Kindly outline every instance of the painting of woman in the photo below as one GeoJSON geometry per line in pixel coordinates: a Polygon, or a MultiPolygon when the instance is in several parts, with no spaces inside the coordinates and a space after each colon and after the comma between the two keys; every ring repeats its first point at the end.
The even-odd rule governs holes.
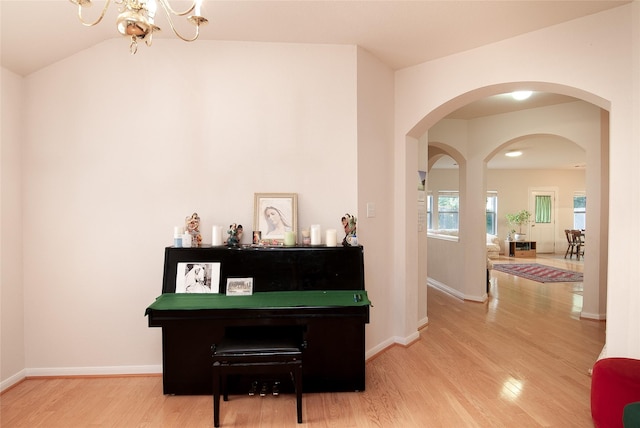
{"type": "Polygon", "coordinates": [[[291,226],[286,216],[282,211],[277,208],[273,206],[267,206],[264,210],[264,217],[266,221],[267,226],[267,230],[265,234],[267,237],[275,235],[281,236],[287,231],[291,231],[291,226]]]}

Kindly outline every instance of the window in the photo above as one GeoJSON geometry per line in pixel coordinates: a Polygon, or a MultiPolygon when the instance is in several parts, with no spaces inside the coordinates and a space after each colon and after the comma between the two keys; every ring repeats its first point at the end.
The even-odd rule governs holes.
{"type": "Polygon", "coordinates": [[[458,192],[448,191],[444,192],[438,192],[438,229],[448,229],[459,230],[459,197],[458,192]]]}
{"type": "Polygon", "coordinates": [[[486,199],[486,233],[494,235],[497,235],[497,192],[493,191],[488,191],[486,199]]]}
{"type": "Polygon", "coordinates": [[[575,229],[582,230],[586,228],[586,195],[583,193],[575,193],[573,199],[573,228],[575,229]]]}
{"type": "Polygon", "coordinates": [[[551,208],[552,200],[550,195],[535,195],[535,223],[551,223],[551,208]]]}

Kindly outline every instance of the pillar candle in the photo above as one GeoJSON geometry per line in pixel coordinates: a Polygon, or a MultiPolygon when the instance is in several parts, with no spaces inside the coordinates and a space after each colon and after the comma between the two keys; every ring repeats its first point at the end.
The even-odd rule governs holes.
{"type": "Polygon", "coordinates": [[[337,244],[337,231],[334,229],[328,229],[326,232],[326,246],[331,247],[335,247],[337,244]]]}
{"type": "Polygon", "coordinates": [[[316,224],[317,225],[311,225],[311,245],[321,245],[321,230],[320,225],[316,224]]]}
{"type": "Polygon", "coordinates": [[[219,226],[213,226],[212,229],[212,246],[218,246],[222,245],[223,241],[222,236],[222,228],[219,226]]]}
{"type": "Polygon", "coordinates": [[[291,231],[286,231],[284,237],[284,245],[287,246],[294,246],[295,244],[295,232],[291,231]]]}

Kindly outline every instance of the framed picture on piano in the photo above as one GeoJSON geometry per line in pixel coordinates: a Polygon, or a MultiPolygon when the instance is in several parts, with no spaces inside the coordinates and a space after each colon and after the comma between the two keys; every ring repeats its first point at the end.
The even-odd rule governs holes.
{"type": "Polygon", "coordinates": [[[221,263],[217,262],[178,262],[176,272],[175,293],[219,293],[219,288],[221,263]]]}
{"type": "Polygon", "coordinates": [[[226,291],[226,295],[231,296],[244,296],[253,294],[253,278],[227,278],[226,291]]]}
{"type": "Polygon", "coordinates": [[[254,232],[260,232],[261,239],[269,243],[283,243],[287,232],[297,232],[297,193],[254,193],[254,232]]]}

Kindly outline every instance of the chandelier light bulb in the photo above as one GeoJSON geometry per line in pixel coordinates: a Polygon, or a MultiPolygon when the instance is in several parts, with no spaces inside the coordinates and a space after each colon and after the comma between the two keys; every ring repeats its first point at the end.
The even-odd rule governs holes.
{"type": "Polygon", "coordinates": [[[118,31],[125,36],[130,36],[142,38],[146,36],[151,29],[151,25],[149,23],[140,13],[133,11],[125,11],[119,15],[116,22],[118,31]]]}

